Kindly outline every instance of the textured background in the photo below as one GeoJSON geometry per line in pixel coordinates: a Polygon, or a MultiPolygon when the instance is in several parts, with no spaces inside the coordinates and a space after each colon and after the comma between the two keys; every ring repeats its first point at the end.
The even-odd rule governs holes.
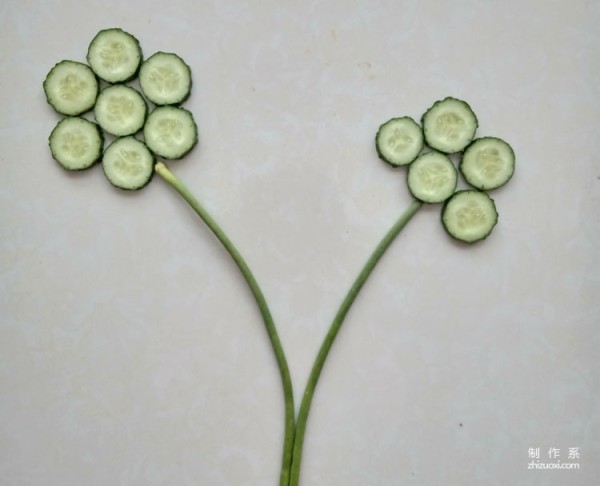
{"type": "Polygon", "coordinates": [[[109,186],[99,167],[80,175],[66,174],[50,159],[46,138],[59,118],[45,102],[41,86],[47,71],[60,59],[83,60],[90,40],[102,28],[120,26],[138,37],[147,56],[158,50],[178,52],[192,66],[195,90],[186,105],[197,117],[201,143],[189,157],[170,165],[221,223],[249,261],[268,298],[289,358],[296,394],[300,396],[318,346],[344,294],[376,243],[410,202],[403,175],[377,160],[372,141],[378,126],[392,116],[419,117],[435,100],[451,95],[468,100],[480,119],[479,134],[504,137],[516,149],[518,168],[512,183],[494,193],[501,222],[488,241],[469,248],[449,240],[439,222],[439,206],[423,208],[388,252],[351,311],[323,373],[306,433],[303,486],[426,485],[594,485],[600,476],[599,280],[600,136],[600,2],[596,1],[245,1],[93,2],[4,0],[0,6],[0,232],[0,485],[276,485],[279,469],[283,412],[278,374],[258,312],[237,270],[212,235],[169,187],[158,178],[143,192],[128,195],[109,186]],[[580,447],[580,471],[528,471],[528,448],[538,448],[543,463],[550,447],[560,448],[563,463],[569,447],[580,447]]]}

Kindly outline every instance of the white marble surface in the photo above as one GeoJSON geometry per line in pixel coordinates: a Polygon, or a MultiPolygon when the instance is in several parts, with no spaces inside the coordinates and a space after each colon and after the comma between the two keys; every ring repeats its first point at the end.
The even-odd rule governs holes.
{"type": "Polygon", "coordinates": [[[442,232],[438,207],[423,208],[383,259],[351,311],[323,373],[307,428],[302,486],[426,485],[595,485],[600,477],[599,275],[600,129],[600,2],[596,1],[248,1],[90,2],[4,0],[0,5],[0,167],[0,485],[23,485],[276,485],[278,476],[283,412],[279,379],[260,317],[240,275],[216,240],[160,178],[139,194],[125,194],[108,186],[99,167],[78,176],[65,173],[50,158],[46,139],[58,118],[44,100],[41,84],[51,65],[62,59],[84,60],[88,42],[102,28],[120,26],[138,37],[147,56],[158,50],[178,52],[193,67],[194,91],[186,105],[197,117],[201,142],[189,158],[170,164],[240,246],[268,297],[290,364],[296,395],[300,396],[318,346],[346,290],[378,240],[410,202],[402,171],[392,171],[376,158],[372,141],[378,125],[392,116],[419,116],[434,101],[449,94],[468,100],[480,119],[480,134],[504,137],[517,153],[517,172],[510,184],[494,193],[501,220],[490,240],[470,248],[454,243],[442,232]],[[566,463],[569,447],[579,447],[579,471],[527,470],[529,448],[540,447],[540,463],[555,446],[566,463]]]}

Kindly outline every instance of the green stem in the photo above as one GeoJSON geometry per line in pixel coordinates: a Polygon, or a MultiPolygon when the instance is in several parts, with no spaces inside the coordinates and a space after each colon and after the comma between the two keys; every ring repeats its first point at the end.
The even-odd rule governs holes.
{"type": "Polygon", "coordinates": [[[292,454],[291,473],[289,486],[298,486],[302,457],[302,451],[308,415],[316,387],[323,367],[329,352],[348,312],[364,284],[380,259],[396,237],[416,213],[423,203],[415,200],[396,222],[377,246],[365,264],[360,273],[349,290],[336,315],[318,353],[309,377],[300,407],[296,425],[296,431],[292,454]]]}
{"type": "Polygon", "coordinates": [[[292,383],[286,358],[272,317],[265,298],[256,280],[249,267],[235,246],[213,218],[175,175],[162,162],[158,162],[155,167],[155,171],[180,194],[220,241],[235,262],[249,286],[255,299],[263,319],[278,365],[283,386],[285,410],[285,428],[282,467],[280,478],[280,486],[288,486],[291,459],[295,430],[294,408],[292,383]]]}

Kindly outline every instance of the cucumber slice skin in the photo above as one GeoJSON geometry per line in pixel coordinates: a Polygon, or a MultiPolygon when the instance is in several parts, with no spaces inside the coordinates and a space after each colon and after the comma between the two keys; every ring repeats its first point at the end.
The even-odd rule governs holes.
{"type": "Polygon", "coordinates": [[[97,163],[102,157],[104,141],[104,136],[100,127],[95,123],[81,117],[66,117],[59,121],[50,134],[48,141],[49,146],[53,159],[64,169],[71,172],[81,171],[88,169],[97,163]],[[79,124],[82,128],[90,131],[90,135],[95,139],[91,141],[96,145],[95,150],[88,155],[86,161],[76,166],[66,161],[66,157],[62,155],[60,151],[61,147],[57,146],[60,142],[58,138],[67,125],[76,125],[79,124]]]}
{"type": "Polygon", "coordinates": [[[136,37],[120,28],[114,27],[99,31],[90,43],[86,57],[87,62],[99,78],[111,84],[127,82],[135,78],[138,74],[142,63],[143,55],[140,43],[136,37]],[[106,71],[96,62],[97,56],[101,55],[95,51],[101,48],[101,42],[104,41],[104,38],[115,34],[124,42],[126,42],[137,60],[137,64],[134,59],[133,67],[122,73],[118,73],[114,74],[106,71]]]}
{"type": "Polygon", "coordinates": [[[485,192],[471,189],[456,191],[444,204],[441,214],[443,227],[449,235],[455,239],[468,244],[472,244],[485,239],[489,236],[498,222],[499,217],[494,200],[485,192]],[[454,228],[454,222],[453,205],[461,199],[466,197],[478,198],[482,204],[486,205],[491,221],[487,222],[487,227],[477,234],[469,236],[468,234],[461,234],[460,231],[454,228]]]}
{"type": "Polygon", "coordinates": [[[94,106],[100,89],[97,77],[90,67],[85,64],[76,61],[68,60],[62,60],[53,66],[53,67],[48,73],[43,83],[43,89],[48,103],[57,113],[67,116],[78,116],[91,110],[94,106]],[[88,84],[91,86],[79,87],[80,92],[84,87],[86,92],[81,94],[80,99],[70,104],[60,99],[60,94],[54,91],[60,90],[59,84],[63,84],[69,82],[77,82],[77,79],[69,81],[68,76],[73,74],[76,70],[82,78],[78,82],[88,84]],[[72,71],[64,76],[61,71],[72,71]]]}
{"type": "Polygon", "coordinates": [[[131,136],[116,139],[105,149],[102,159],[102,166],[105,175],[110,184],[119,189],[130,191],[137,191],[146,187],[151,181],[154,175],[154,171],[155,159],[152,153],[143,142],[131,136]],[[127,148],[127,144],[134,150],[140,151],[142,156],[146,158],[146,163],[145,172],[142,178],[136,179],[132,182],[124,182],[118,178],[118,175],[113,175],[112,160],[115,156],[114,152],[123,146],[127,148]]]}
{"type": "Polygon", "coordinates": [[[146,98],[157,106],[176,105],[180,105],[188,99],[191,93],[193,83],[191,71],[190,67],[181,57],[176,54],[162,51],[158,51],[151,56],[142,63],[139,74],[140,87],[146,98]],[[149,71],[154,63],[160,62],[161,59],[168,60],[167,62],[178,63],[185,77],[186,84],[184,89],[180,93],[167,96],[154,93],[149,78],[150,74],[149,71]]]}
{"type": "Polygon", "coordinates": [[[94,109],[95,118],[100,127],[110,134],[119,137],[133,135],[142,129],[146,120],[148,113],[148,107],[144,98],[140,92],[129,86],[121,84],[115,84],[107,87],[100,91],[94,109]],[[130,97],[130,101],[136,105],[132,108],[140,113],[134,116],[138,117],[137,123],[133,123],[124,128],[119,126],[111,121],[110,114],[104,111],[110,109],[105,106],[105,99],[112,94],[118,94],[119,92],[123,96],[130,97]]]}
{"type": "Polygon", "coordinates": [[[459,169],[465,180],[468,184],[480,190],[485,191],[496,189],[506,184],[514,175],[516,159],[514,151],[510,145],[505,141],[497,137],[481,137],[472,141],[470,145],[465,149],[459,165],[459,169]],[[475,155],[474,153],[480,145],[490,142],[500,145],[501,150],[505,150],[509,158],[508,165],[505,176],[501,179],[493,183],[483,181],[478,175],[471,170],[470,166],[475,155]]]}
{"type": "Polygon", "coordinates": [[[407,116],[401,117],[391,118],[380,126],[375,137],[375,144],[377,153],[379,158],[390,165],[394,168],[407,165],[414,161],[418,156],[424,145],[424,139],[422,129],[415,120],[407,116]],[[385,154],[384,142],[383,138],[386,133],[386,129],[395,124],[401,124],[406,125],[409,129],[414,131],[415,135],[418,134],[419,140],[417,140],[413,154],[400,162],[392,160],[390,156],[385,154]]]}
{"type": "Polygon", "coordinates": [[[167,106],[158,106],[149,114],[143,129],[145,143],[150,150],[157,156],[170,160],[177,160],[182,158],[192,150],[196,145],[198,141],[198,133],[197,126],[191,112],[181,107],[167,106]],[[173,119],[173,117],[180,119],[184,125],[183,129],[189,130],[190,134],[190,138],[181,143],[179,148],[172,150],[165,149],[164,145],[160,139],[166,134],[156,134],[156,131],[161,129],[155,125],[169,116],[173,119]]]}
{"type": "Polygon", "coordinates": [[[423,115],[421,119],[425,141],[428,146],[437,151],[448,154],[457,153],[463,151],[471,142],[475,138],[475,134],[478,127],[478,119],[468,103],[460,99],[452,97],[447,97],[443,99],[436,101],[423,115]],[[449,144],[442,141],[438,140],[433,132],[433,128],[430,124],[439,110],[443,109],[445,105],[449,106],[453,105],[459,107],[470,119],[472,127],[462,139],[454,144],[449,144]]]}
{"type": "Polygon", "coordinates": [[[409,166],[406,180],[408,188],[413,197],[425,203],[431,204],[442,203],[452,196],[455,192],[458,181],[458,171],[450,159],[444,154],[440,152],[432,151],[418,156],[409,166]],[[438,164],[444,164],[449,171],[451,182],[444,193],[434,196],[427,194],[419,188],[416,173],[420,167],[429,162],[429,161],[438,162],[438,164]]]}

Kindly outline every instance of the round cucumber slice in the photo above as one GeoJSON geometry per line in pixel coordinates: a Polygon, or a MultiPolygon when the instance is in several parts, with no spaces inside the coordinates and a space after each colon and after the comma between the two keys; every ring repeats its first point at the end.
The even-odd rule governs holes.
{"type": "Polygon", "coordinates": [[[440,203],[444,201],[453,194],[456,188],[458,177],[457,171],[453,163],[447,156],[438,152],[433,151],[420,156],[410,165],[408,170],[407,181],[410,192],[415,198],[427,203],[440,203]]]}
{"type": "Polygon", "coordinates": [[[443,153],[454,153],[462,151],[473,139],[478,125],[477,119],[470,107],[465,101],[449,97],[434,103],[426,112],[422,118],[422,122],[425,140],[428,146],[443,153]]]}
{"type": "Polygon", "coordinates": [[[179,104],[186,100],[190,95],[192,83],[191,72],[190,67],[186,64],[182,58],[173,53],[157,52],[147,59],[142,65],[140,71],[140,86],[145,96],[156,105],[170,105],[179,104]]]}
{"type": "Polygon", "coordinates": [[[93,71],[102,79],[110,83],[118,83],[127,81],[134,78],[138,71],[142,60],[142,51],[138,40],[132,35],[119,28],[111,28],[99,31],[88,46],[87,60],[93,71]]]}
{"type": "Polygon", "coordinates": [[[121,189],[132,190],[138,190],[146,186],[150,181],[154,173],[154,157],[145,144],[133,137],[123,137],[116,140],[107,147],[102,158],[102,164],[105,175],[112,185],[121,189]]]}
{"type": "Polygon", "coordinates": [[[73,171],[87,169],[100,159],[102,153],[104,140],[102,132],[97,124],[80,117],[66,117],[57,124],[49,136],[49,145],[52,156],[63,168],[73,171]]]}
{"type": "Polygon", "coordinates": [[[474,190],[463,190],[457,192],[447,200],[443,207],[442,216],[443,226],[450,235],[456,239],[468,243],[473,243],[485,239],[492,231],[498,220],[498,215],[494,201],[487,193],[474,190]]]}
{"type": "Polygon", "coordinates": [[[146,145],[155,154],[166,159],[180,159],[190,151],[196,144],[198,140],[197,128],[192,114],[188,110],[178,107],[166,106],[156,108],[151,112],[146,121],[143,132],[146,145]]]}
{"type": "Polygon", "coordinates": [[[484,137],[475,140],[468,146],[463,155],[459,168],[467,183],[472,186],[481,190],[491,190],[499,187],[505,184],[510,180],[514,173],[515,167],[515,156],[514,152],[508,143],[501,139],[493,137],[484,137]]]}
{"type": "Polygon", "coordinates": [[[411,117],[401,117],[399,118],[393,118],[381,125],[376,135],[376,147],[379,158],[393,166],[401,166],[409,164],[417,157],[424,145],[422,129],[411,117]]]}
{"type": "Polygon", "coordinates": [[[55,65],[46,76],[43,86],[47,101],[58,113],[69,116],[77,116],[90,110],[95,104],[99,89],[98,82],[94,73],[88,66],[82,63],[68,60],[63,60],[55,65]]]}
{"type": "Polygon", "coordinates": [[[116,136],[126,136],[134,134],[143,127],[147,113],[147,106],[145,101],[141,94],[133,88],[125,85],[112,85],[101,91],[98,97],[94,110],[96,120],[101,127],[107,132],[116,136]]]}

